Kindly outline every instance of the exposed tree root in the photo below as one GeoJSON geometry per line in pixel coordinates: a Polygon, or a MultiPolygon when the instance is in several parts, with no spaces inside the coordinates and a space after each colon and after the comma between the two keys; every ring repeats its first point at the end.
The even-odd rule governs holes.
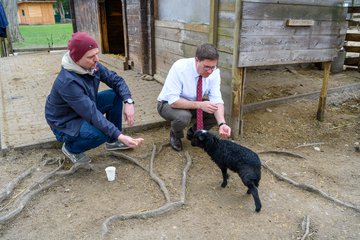
{"type": "Polygon", "coordinates": [[[299,183],[287,177],[280,174],[275,171],[264,162],[262,162],[262,166],[268,170],[271,173],[279,180],[284,181],[304,190],[318,194],[323,197],[338,204],[338,205],[353,209],[358,212],[360,212],[360,206],[357,206],[351,203],[344,202],[337,199],[328,195],[328,194],[319,189],[318,189],[313,186],[301,183],[299,183]]]}
{"type": "Polygon", "coordinates": [[[302,144],[295,147],[296,150],[296,148],[305,147],[312,146],[316,146],[321,145],[326,143],[323,142],[317,142],[319,143],[314,143],[302,144]]]}
{"type": "MultiPolygon", "coordinates": [[[[89,169],[93,169],[93,166],[89,164],[75,164],[68,170],[59,171],[64,167],[64,160],[58,160],[50,159],[45,161],[44,161],[42,165],[46,165],[53,164],[57,161],[59,165],[55,169],[37,179],[19,194],[8,201],[8,203],[0,209],[0,224],[4,223],[10,220],[19,214],[33,197],[37,194],[47,189],[60,180],[59,178],[50,180],[56,176],[63,176],[75,173],[78,169],[82,168],[89,169]],[[9,210],[3,211],[6,207],[10,206],[9,210]]],[[[30,175],[36,169],[37,165],[33,166],[19,175],[19,176],[9,183],[0,191],[0,195],[1,199],[0,203],[11,195],[13,191],[22,180],[30,175]]]]}
{"type": "Polygon", "coordinates": [[[166,201],[164,205],[158,208],[146,211],[130,214],[124,214],[114,215],[108,218],[103,222],[102,227],[102,237],[108,233],[108,225],[116,220],[139,219],[137,218],[145,219],[159,216],[170,211],[176,210],[181,207],[185,204],[186,196],[186,190],[187,174],[190,168],[192,163],[192,159],[187,151],[185,153],[185,157],[187,161],[186,165],[183,170],[182,175],[182,189],[180,199],[180,201],[171,201],[170,195],[168,190],[165,184],[162,179],[157,176],[153,169],[155,156],[160,152],[165,144],[163,144],[157,152],[154,144],[151,156],[149,170],[143,166],[135,159],[120,153],[112,153],[116,156],[122,157],[133,162],[144,170],[148,172],[152,180],[156,182],[159,186],[163,194],[166,201]]]}
{"type": "Polygon", "coordinates": [[[18,176],[6,185],[5,187],[0,190],[0,204],[11,194],[14,189],[19,183],[21,181],[32,173],[35,169],[36,168],[32,167],[23,172],[18,176]]]}
{"type": "Polygon", "coordinates": [[[307,214],[306,217],[305,215],[302,223],[302,228],[305,229],[305,232],[301,239],[301,240],[305,240],[309,235],[310,229],[310,218],[307,214]]]}
{"type": "MultiPolygon", "coordinates": [[[[167,143],[161,145],[157,151],[155,144],[153,147],[149,167],[143,166],[138,159],[124,154],[120,152],[112,153],[114,155],[121,158],[129,160],[147,172],[148,172],[152,180],[158,184],[165,198],[165,204],[158,208],[133,214],[129,214],[115,215],[110,217],[105,220],[102,226],[103,235],[108,232],[108,225],[117,220],[123,220],[137,218],[146,218],[155,217],[179,208],[184,205],[186,197],[186,190],[187,174],[192,163],[192,160],[188,152],[185,152],[185,156],[187,163],[183,170],[182,177],[182,190],[179,201],[171,201],[170,195],[165,183],[154,171],[154,160],[156,155],[160,153],[164,146],[168,145],[167,143]]],[[[80,169],[96,170],[94,164],[74,164],[69,170],[63,170],[65,160],[53,159],[42,160],[42,166],[53,164],[58,162],[58,166],[54,169],[34,181],[25,189],[15,196],[8,200],[7,204],[0,209],[0,224],[5,223],[18,215],[35,195],[47,189],[52,186],[62,178],[56,178],[56,177],[69,175],[74,173],[80,169]]],[[[0,203],[9,197],[22,180],[31,175],[38,166],[39,165],[34,165],[34,166],[26,170],[0,190],[0,203]]],[[[147,158],[150,154],[144,155],[141,159],[147,158]]]]}
{"type": "Polygon", "coordinates": [[[13,218],[23,210],[23,209],[26,205],[32,198],[33,196],[42,191],[48,188],[58,181],[59,179],[51,181],[50,182],[43,185],[37,189],[33,189],[29,191],[26,191],[26,193],[22,195],[22,197],[16,200],[13,205],[12,209],[6,213],[2,215],[0,215],[0,223],[3,223],[13,218]]]}
{"type": "Polygon", "coordinates": [[[306,158],[298,154],[290,152],[285,151],[281,151],[271,150],[272,151],[268,151],[258,152],[258,154],[271,154],[286,155],[284,156],[299,158],[304,159],[306,158]]]}

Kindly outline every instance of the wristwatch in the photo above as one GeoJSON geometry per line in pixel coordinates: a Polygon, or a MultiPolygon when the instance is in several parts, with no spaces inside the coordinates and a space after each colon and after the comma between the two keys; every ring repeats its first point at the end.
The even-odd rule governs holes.
{"type": "Polygon", "coordinates": [[[132,101],[134,100],[130,98],[128,99],[127,99],[123,102],[126,104],[133,104],[136,102],[132,101]]]}

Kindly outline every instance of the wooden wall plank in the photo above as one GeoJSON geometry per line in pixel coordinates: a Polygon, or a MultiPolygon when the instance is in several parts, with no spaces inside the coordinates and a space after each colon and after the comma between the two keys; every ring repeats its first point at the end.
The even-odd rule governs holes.
{"type": "Polygon", "coordinates": [[[279,65],[283,64],[296,63],[305,63],[310,62],[308,63],[321,62],[326,62],[332,59],[337,56],[337,49],[323,49],[315,50],[289,50],[267,51],[261,51],[252,53],[244,52],[239,52],[239,62],[238,66],[246,67],[253,66],[279,65]]]}
{"type": "Polygon", "coordinates": [[[343,4],[343,0],[244,0],[244,2],[255,2],[266,3],[285,4],[301,4],[308,5],[327,6],[339,6],[343,4]]]}
{"type": "Polygon", "coordinates": [[[348,13],[352,13],[350,14],[355,13],[360,13],[360,6],[349,6],[348,9],[348,13]]]}
{"type": "Polygon", "coordinates": [[[269,65],[301,63],[304,62],[323,62],[332,61],[336,52],[343,44],[347,28],[346,17],[346,9],[334,2],[328,1],[327,4],[317,5],[309,7],[309,5],[317,3],[316,1],[274,1],[249,1],[247,0],[243,2],[243,16],[241,30],[239,35],[240,41],[239,51],[240,53],[238,67],[243,67],[269,65]],[[312,22],[313,26],[286,26],[287,19],[295,19],[308,20],[312,22]]]}
{"type": "Polygon", "coordinates": [[[177,22],[167,21],[159,20],[155,20],[155,28],[159,27],[170,28],[174,28],[184,30],[194,31],[197,32],[208,33],[209,29],[208,25],[202,24],[193,24],[177,22]]]}
{"type": "Polygon", "coordinates": [[[209,26],[202,24],[189,24],[177,22],[155,20],[155,65],[156,73],[162,77],[166,77],[168,71],[174,62],[178,59],[186,57],[192,57],[195,55],[195,51],[198,45],[208,41],[208,34],[209,26]],[[162,74],[167,73],[164,75],[162,74]]]}
{"type": "Polygon", "coordinates": [[[359,57],[347,57],[345,60],[344,65],[354,66],[358,66],[360,59],[359,57]]]}
{"type": "Polygon", "coordinates": [[[316,5],[309,7],[309,5],[282,4],[274,3],[244,2],[243,7],[243,15],[242,19],[302,19],[306,19],[318,21],[341,21],[346,18],[347,10],[346,8],[334,6],[316,6],[316,5]]]}
{"type": "Polygon", "coordinates": [[[268,50],[268,51],[287,50],[293,50],[300,49],[304,50],[319,49],[327,49],[331,48],[340,49],[343,43],[343,39],[345,38],[345,34],[341,35],[324,35],[285,36],[281,36],[281,38],[275,38],[271,36],[254,36],[246,37],[248,36],[241,37],[240,44],[240,52],[254,52],[268,50]]]}
{"type": "Polygon", "coordinates": [[[353,52],[360,53],[360,46],[344,46],[345,51],[348,52],[353,52]]]}
{"type": "Polygon", "coordinates": [[[221,11],[219,12],[218,27],[234,28],[235,22],[235,17],[234,12],[221,11]]]}
{"type": "Polygon", "coordinates": [[[222,11],[235,12],[235,1],[233,0],[219,0],[219,11],[222,11]]]}
{"type": "Polygon", "coordinates": [[[234,44],[234,37],[222,36],[220,36],[218,40],[218,50],[222,52],[225,52],[232,53],[232,51],[234,44]]]}
{"type": "Polygon", "coordinates": [[[345,40],[348,41],[354,41],[359,42],[360,40],[360,34],[358,33],[348,33],[346,36],[345,40]]]}
{"type": "Polygon", "coordinates": [[[286,27],[286,20],[250,20],[242,20],[241,35],[252,36],[262,36],[267,35],[281,38],[281,36],[295,36],[313,34],[321,35],[336,34],[346,34],[347,28],[347,22],[345,21],[340,22],[328,21],[317,21],[314,26],[308,27],[286,27]]]}
{"type": "Polygon", "coordinates": [[[155,32],[156,38],[178,42],[183,42],[191,45],[196,45],[196,46],[208,41],[208,38],[206,34],[202,33],[183,30],[171,28],[166,28],[156,27],[155,32]]]}
{"type": "Polygon", "coordinates": [[[73,1],[76,21],[76,26],[78,31],[82,31],[86,32],[93,37],[94,37],[97,42],[100,43],[101,39],[100,34],[99,24],[98,19],[99,21],[99,15],[98,4],[97,0],[76,0],[78,1],[73,1]]]}
{"type": "Polygon", "coordinates": [[[234,28],[229,28],[219,27],[218,30],[218,35],[221,36],[229,37],[233,37],[234,32],[234,28]]]}
{"type": "Polygon", "coordinates": [[[180,43],[179,42],[171,41],[165,39],[155,38],[156,52],[160,50],[169,52],[173,54],[180,55],[184,55],[184,53],[180,43]]]}

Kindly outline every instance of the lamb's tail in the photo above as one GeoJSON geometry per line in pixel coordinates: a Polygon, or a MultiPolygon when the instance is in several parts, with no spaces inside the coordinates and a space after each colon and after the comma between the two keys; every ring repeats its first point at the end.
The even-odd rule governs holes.
{"type": "Polygon", "coordinates": [[[254,199],[255,203],[255,208],[256,206],[255,210],[256,212],[260,212],[262,206],[261,203],[258,192],[257,187],[256,187],[254,182],[252,182],[247,186],[248,188],[247,194],[250,194],[251,193],[254,199]]]}

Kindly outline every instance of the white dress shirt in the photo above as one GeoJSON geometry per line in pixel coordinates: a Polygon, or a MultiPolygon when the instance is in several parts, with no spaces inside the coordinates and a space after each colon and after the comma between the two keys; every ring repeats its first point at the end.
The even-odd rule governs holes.
{"type": "MultiPolygon", "coordinates": [[[[196,101],[197,90],[197,83],[199,76],[197,72],[195,62],[195,58],[184,58],[186,59],[181,59],[175,62],[170,69],[161,92],[160,93],[157,99],[159,101],[166,101],[170,104],[174,103],[181,98],[191,101],[196,101]]],[[[221,78],[220,77],[220,70],[216,69],[210,74],[208,78],[203,77],[202,92],[202,96],[208,97],[209,101],[215,103],[223,103],[220,87],[221,78]]]]}

